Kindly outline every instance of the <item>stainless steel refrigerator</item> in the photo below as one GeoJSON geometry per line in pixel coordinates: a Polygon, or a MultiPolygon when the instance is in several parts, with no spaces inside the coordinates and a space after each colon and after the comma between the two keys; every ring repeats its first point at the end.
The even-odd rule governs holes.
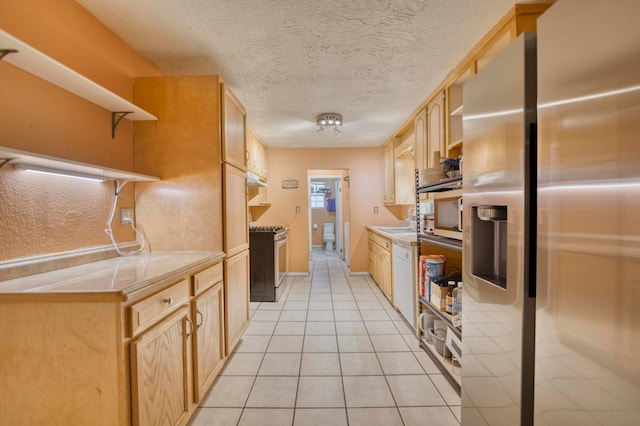
{"type": "Polygon", "coordinates": [[[523,35],[464,86],[464,260],[462,416],[463,425],[640,425],[640,52],[640,1],[559,0],[538,19],[537,35],[523,35]]]}
{"type": "Polygon", "coordinates": [[[536,336],[535,355],[535,423],[539,425],[640,425],[640,22],[640,1],[560,0],[538,19],[538,191],[536,336]]]}
{"type": "Polygon", "coordinates": [[[535,160],[536,81],[536,34],[524,33],[473,78],[463,86],[464,171],[463,176],[463,280],[464,286],[462,336],[463,347],[462,380],[462,420],[464,425],[517,425],[533,411],[533,389],[525,385],[533,380],[533,355],[535,312],[535,295],[529,291],[535,288],[534,264],[531,259],[535,254],[535,238],[530,215],[535,212],[535,180],[528,165],[535,160]]]}

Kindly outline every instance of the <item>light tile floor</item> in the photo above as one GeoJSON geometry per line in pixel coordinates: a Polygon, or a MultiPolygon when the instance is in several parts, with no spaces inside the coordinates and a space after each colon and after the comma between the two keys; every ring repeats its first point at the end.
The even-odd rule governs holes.
{"type": "Polygon", "coordinates": [[[419,425],[460,425],[460,398],[428,356],[420,349],[412,331],[379,290],[369,276],[352,276],[347,274],[336,255],[314,250],[311,276],[296,276],[287,278],[287,287],[278,303],[251,303],[251,324],[191,422],[191,426],[250,425],[315,425],[319,426],[364,425],[368,426],[419,425]]]}

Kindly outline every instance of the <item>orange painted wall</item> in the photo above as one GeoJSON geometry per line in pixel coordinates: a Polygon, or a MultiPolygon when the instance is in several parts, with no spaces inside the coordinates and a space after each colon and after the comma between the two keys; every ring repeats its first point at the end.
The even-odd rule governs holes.
{"type": "Polygon", "coordinates": [[[308,194],[307,171],[311,169],[349,169],[349,218],[351,225],[351,272],[366,272],[368,268],[368,240],[365,225],[376,225],[395,224],[397,220],[383,205],[383,175],[382,170],[383,160],[381,148],[307,149],[287,149],[269,148],[267,160],[270,208],[259,218],[258,225],[284,225],[290,227],[289,240],[289,260],[291,272],[309,272],[308,194]],[[281,180],[296,179],[299,183],[298,189],[282,189],[281,180]],[[379,213],[374,215],[373,210],[377,205],[379,213]],[[296,206],[301,206],[300,213],[296,214],[296,206]]]}
{"type": "MultiPolygon", "coordinates": [[[[133,170],[133,125],[127,120],[123,120],[117,130],[115,139],[111,139],[111,113],[0,60],[0,146],[38,153],[118,169],[133,170]]],[[[0,233],[3,239],[0,256],[2,260],[110,244],[104,230],[113,196],[113,182],[97,184],[66,178],[45,179],[25,176],[10,165],[0,169],[0,233]]],[[[0,5],[0,28],[122,97],[131,100],[133,92],[133,77],[145,75],[161,75],[156,67],[138,54],[73,0],[1,0],[0,5]]],[[[122,193],[120,206],[134,207],[133,184],[129,184],[122,193]]],[[[119,242],[132,240],[134,235],[130,228],[116,225],[114,231],[119,242]]]]}

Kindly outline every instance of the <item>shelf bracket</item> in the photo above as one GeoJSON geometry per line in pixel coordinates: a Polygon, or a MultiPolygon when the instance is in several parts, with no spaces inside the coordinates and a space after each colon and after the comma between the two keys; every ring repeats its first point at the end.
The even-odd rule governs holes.
{"type": "Polygon", "coordinates": [[[1,60],[6,56],[9,54],[18,52],[18,50],[14,49],[0,49],[0,60],[1,60]]]}
{"type": "Polygon", "coordinates": [[[0,169],[14,159],[11,158],[0,158],[0,169]]]}
{"type": "Polygon", "coordinates": [[[115,131],[117,127],[121,120],[127,116],[129,114],[133,113],[133,111],[114,111],[116,112],[112,112],[112,139],[116,138],[115,137],[115,131]]]}

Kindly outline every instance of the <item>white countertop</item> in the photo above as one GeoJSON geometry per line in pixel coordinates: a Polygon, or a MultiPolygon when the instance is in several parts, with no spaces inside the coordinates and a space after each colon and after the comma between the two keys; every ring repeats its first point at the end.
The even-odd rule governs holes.
{"type": "Polygon", "coordinates": [[[125,299],[127,294],[139,290],[160,280],[184,273],[195,268],[222,260],[224,253],[213,251],[178,251],[174,252],[151,252],[128,257],[117,257],[62,269],[0,282],[0,297],[7,295],[30,294],[50,294],[107,293],[111,294],[118,293],[125,299]]]}
{"type": "Polygon", "coordinates": [[[395,227],[392,225],[378,225],[374,226],[370,225],[367,225],[366,228],[376,233],[395,242],[406,245],[417,245],[417,234],[415,230],[411,232],[390,232],[383,229],[386,228],[395,227]]]}

